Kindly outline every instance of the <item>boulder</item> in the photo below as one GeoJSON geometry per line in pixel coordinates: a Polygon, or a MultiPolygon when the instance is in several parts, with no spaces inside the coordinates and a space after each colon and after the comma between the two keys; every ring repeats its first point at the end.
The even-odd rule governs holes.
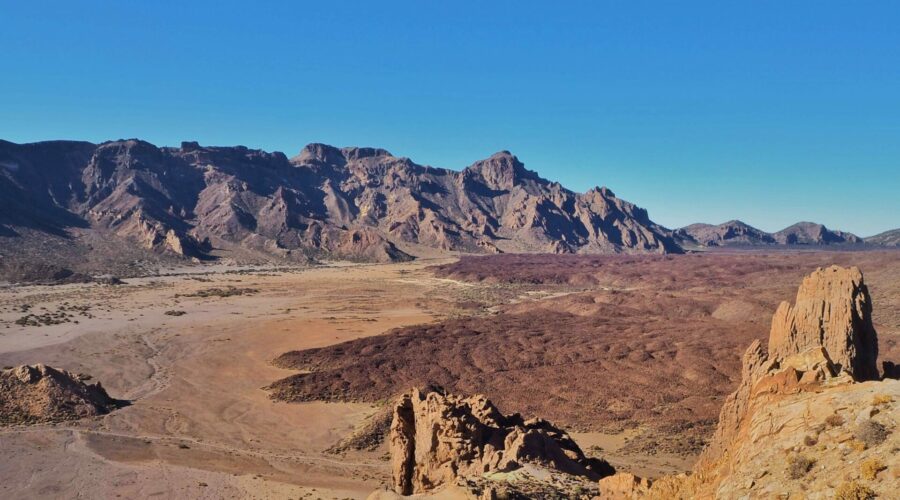
{"type": "Polygon", "coordinates": [[[41,364],[35,365],[24,365],[0,371],[0,425],[7,425],[65,421],[105,414],[122,403],[111,398],[99,383],[86,385],[79,376],[41,364]]]}
{"type": "Polygon", "coordinates": [[[604,478],[599,481],[600,491],[600,498],[615,500],[627,500],[644,497],[648,495],[650,491],[651,483],[648,479],[638,477],[633,474],[623,472],[604,478]]]}

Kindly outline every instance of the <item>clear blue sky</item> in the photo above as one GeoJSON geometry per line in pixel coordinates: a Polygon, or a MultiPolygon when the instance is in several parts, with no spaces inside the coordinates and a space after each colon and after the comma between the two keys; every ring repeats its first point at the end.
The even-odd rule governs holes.
{"type": "Polygon", "coordinates": [[[424,164],[459,169],[502,148],[513,151],[530,168],[579,192],[600,184],[649,210],[652,218],[669,227],[737,218],[771,231],[801,219],[867,235],[900,226],[900,1],[779,1],[435,2],[429,1],[213,2],[0,0],[0,138],[20,142],[63,138],[96,141],[137,136],[163,146],[194,139],[209,145],[244,145],[294,154],[307,142],[380,146],[424,164]]]}

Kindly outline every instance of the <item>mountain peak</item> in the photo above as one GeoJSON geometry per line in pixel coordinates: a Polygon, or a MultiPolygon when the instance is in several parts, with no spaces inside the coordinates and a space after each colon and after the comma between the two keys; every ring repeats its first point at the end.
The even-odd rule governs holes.
{"type": "Polygon", "coordinates": [[[776,240],[784,244],[819,244],[842,243],[861,243],[862,239],[851,233],[835,230],[831,230],[822,224],[806,221],[801,221],[773,234],[776,240]]]}
{"type": "Polygon", "coordinates": [[[333,146],[321,143],[310,143],[305,146],[296,157],[292,158],[292,162],[297,163],[308,163],[315,162],[329,164],[345,165],[346,161],[342,151],[338,148],[333,146]]]}
{"type": "Polygon", "coordinates": [[[365,158],[386,156],[390,157],[394,156],[388,151],[380,148],[366,147],[345,147],[340,150],[342,154],[348,161],[361,159],[365,158]]]}
{"type": "Polygon", "coordinates": [[[483,160],[477,161],[465,170],[478,174],[488,186],[494,189],[510,189],[526,180],[539,181],[546,183],[537,173],[526,169],[516,156],[506,150],[502,150],[483,160]]]}
{"type": "Polygon", "coordinates": [[[389,151],[380,148],[366,147],[349,147],[339,148],[327,144],[319,143],[310,143],[304,147],[298,155],[291,160],[295,163],[305,163],[316,162],[339,166],[343,166],[349,161],[359,160],[364,158],[381,157],[385,156],[390,157],[394,156],[389,151]]]}

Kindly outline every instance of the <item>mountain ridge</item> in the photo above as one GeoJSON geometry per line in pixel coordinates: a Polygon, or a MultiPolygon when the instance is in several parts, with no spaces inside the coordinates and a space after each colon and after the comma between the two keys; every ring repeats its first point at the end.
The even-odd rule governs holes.
{"type": "Polygon", "coordinates": [[[883,246],[889,246],[900,247],[900,228],[890,230],[865,238],[865,242],[872,244],[883,246]]]}
{"type": "Polygon", "coordinates": [[[481,253],[514,252],[585,253],[681,253],[668,229],[651,221],[647,212],[603,187],[578,194],[529,170],[510,151],[500,151],[459,171],[421,165],[377,147],[337,147],[311,142],[295,156],[238,146],[215,147],[187,140],[178,147],[159,147],[137,138],[95,143],[79,141],[51,141],[21,144],[0,140],[0,237],[30,239],[33,232],[65,239],[79,234],[98,233],[95,244],[102,247],[109,236],[154,254],[199,259],[249,256],[300,261],[323,257],[368,261],[405,261],[421,250],[481,253]]]}
{"type": "Polygon", "coordinates": [[[770,233],[751,226],[742,221],[735,219],[717,225],[702,223],[696,223],[673,230],[673,236],[680,245],[687,248],[694,246],[705,247],[745,246],[804,245],[814,246],[827,245],[857,245],[865,243],[865,239],[848,232],[829,229],[824,224],[802,221],[775,232],[770,233]]]}

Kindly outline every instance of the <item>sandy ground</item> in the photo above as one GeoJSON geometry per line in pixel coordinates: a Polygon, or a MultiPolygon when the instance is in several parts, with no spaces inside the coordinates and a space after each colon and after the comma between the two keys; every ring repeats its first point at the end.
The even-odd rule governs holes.
{"type": "Polygon", "coordinates": [[[322,346],[382,332],[394,327],[430,321],[434,315],[417,307],[416,299],[436,286],[453,286],[433,279],[421,270],[433,260],[406,264],[337,266],[302,270],[204,274],[132,279],[122,286],[81,285],[16,287],[0,290],[0,366],[40,363],[94,376],[113,397],[130,400],[133,404],[103,417],[76,423],[0,429],[0,498],[362,498],[390,478],[383,451],[337,457],[323,452],[374,410],[370,405],[325,403],[291,404],[271,402],[262,387],[292,372],[273,367],[268,361],[287,350],[322,346]],[[46,326],[15,325],[26,303],[31,313],[54,312],[62,306],[89,306],[87,311],[73,314],[72,322],[46,326]],[[176,297],[205,289],[229,286],[257,289],[255,294],[227,297],[176,297]],[[169,316],[165,311],[185,311],[183,316],[169,316]]]}
{"type": "MultiPolygon", "coordinates": [[[[433,321],[448,312],[441,309],[457,291],[485,288],[478,293],[497,294],[493,287],[435,277],[424,268],[447,259],[384,265],[335,265],[309,269],[230,269],[223,267],[172,269],[168,275],[128,280],[126,285],[25,286],[0,288],[0,366],[41,363],[92,376],[114,397],[130,401],[131,405],[100,418],[65,424],[0,428],[0,498],[363,498],[390,480],[385,446],[374,452],[354,452],[340,456],[323,452],[378,409],[373,405],[342,403],[277,403],[261,388],[294,372],[273,367],[269,361],[284,352],[330,345],[404,326],[433,321]],[[62,325],[20,326],[14,321],[28,314],[61,313],[71,314],[62,325]],[[226,297],[186,297],[199,291],[225,287],[252,288],[255,293],[226,297]],[[166,315],[166,311],[184,311],[183,316],[166,315]]],[[[651,476],[688,469],[691,463],[675,456],[634,457],[616,455],[628,435],[574,434],[584,449],[617,465],[651,476]]],[[[555,294],[530,291],[502,300],[515,302],[552,299],[555,294]]]]}

